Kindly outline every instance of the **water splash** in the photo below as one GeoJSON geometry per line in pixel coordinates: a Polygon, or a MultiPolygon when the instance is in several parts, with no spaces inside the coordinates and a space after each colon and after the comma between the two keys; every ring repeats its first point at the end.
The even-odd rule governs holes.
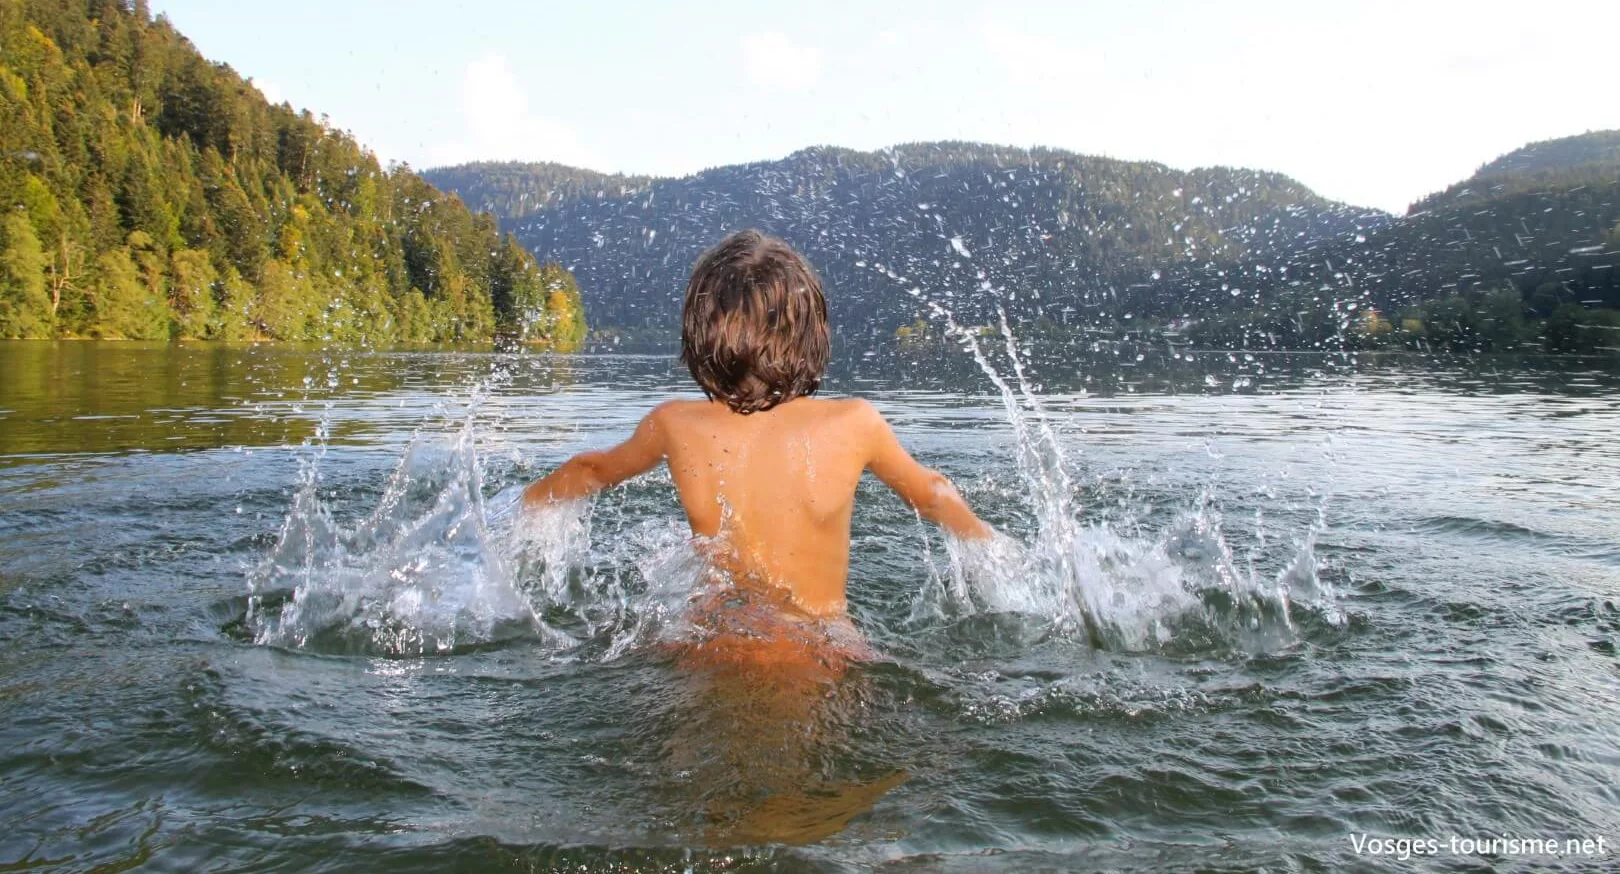
{"type": "MultiPolygon", "coordinates": [[[[1095,648],[1137,650],[1221,644],[1265,649],[1295,638],[1293,609],[1309,610],[1335,626],[1343,621],[1331,586],[1321,579],[1315,551],[1316,534],[1324,526],[1328,492],[1321,495],[1315,523],[1306,530],[1280,573],[1269,579],[1257,570],[1254,552],[1240,565],[1223,532],[1221,517],[1205,496],[1157,536],[1124,536],[1105,522],[1086,524],[1074,502],[1076,491],[1058,435],[1030,376],[1003,304],[1003,292],[980,267],[975,273],[979,288],[994,296],[996,323],[992,329],[963,327],[949,308],[917,286],[908,290],[972,359],[998,392],[1013,434],[1016,465],[1036,525],[1026,544],[1002,533],[979,543],[947,537],[948,574],[939,572],[924,533],[929,575],[912,609],[912,623],[983,613],[1015,613],[1049,622],[1061,632],[1083,635],[1095,648]],[[1011,379],[999,370],[980,340],[999,336],[1011,379]]],[[[951,237],[951,250],[964,261],[973,258],[958,237],[951,237]]]]}
{"type": "Polygon", "coordinates": [[[319,491],[319,454],[305,463],[301,483],[275,545],[251,576],[247,625],[258,644],[326,651],[427,654],[521,637],[555,641],[556,636],[515,583],[513,571],[520,556],[509,554],[485,514],[481,477],[470,423],[445,446],[420,437],[406,450],[386,485],[374,511],[351,529],[339,525],[319,491]]]}
{"type": "MultiPolygon", "coordinates": [[[[370,514],[350,528],[338,523],[320,488],[331,403],[329,397],[277,543],[251,575],[247,628],[261,645],[406,656],[439,653],[524,638],[562,658],[613,658],[650,639],[680,639],[693,633],[685,608],[711,584],[690,534],[676,517],[661,516],[619,529],[608,544],[592,543],[592,507],[585,502],[520,512],[516,486],[486,498],[475,420],[509,370],[501,364],[472,386],[464,413],[440,412],[461,425],[451,436],[418,436],[405,451],[370,514]]],[[[982,544],[946,540],[946,562],[937,564],[926,528],[923,537],[927,574],[913,602],[911,629],[982,613],[1026,616],[1102,649],[1133,650],[1217,646],[1268,647],[1296,637],[1295,614],[1305,609],[1336,625],[1341,619],[1331,587],[1321,580],[1314,539],[1325,523],[1325,492],[1316,519],[1280,562],[1257,517],[1258,542],[1241,561],[1235,557],[1212,501],[1202,498],[1162,530],[1146,533],[1084,518],[1063,446],[1001,302],[1003,291],[975,266],[977,285],[993,298],[994,324],[968,328],[933,295],[909,289],[973,360],[996,389],[1012,432],[1016,471],[1034,526],[1022,541],[1002,535],[982,544]],[[1282,565],[1274,575],[1257,569],[1282,565]]],[[[972,262],[965,246],[951,246],[953,253],[972,262]]]]}
{"type": "Polygon", "coordinates": [[[616,657],[641,641],[681,635],[683,606],[704,584],[702,561],[684,528],[671,519],[653,519],[616,538],[609,556],[592,551],[590,505],[583,501],[524,509],[519,486],[508,487],[486,499],[472,418],[453,436],[418,436],[405,451],[371,513],[352,527],[340,526],[319,490],[318,454],[305,463],[301,482],[274,546],[250,575],[246,626],[257,644],[327,652],[401,656],[440,654],[524,639],[559,657],[616,657]]]}
{"type": "Polygon", "coordinates": [[[257,644],[322,652],[406,657],[449,653],[523,640],[558,658],[614,658],[645,641],[678,639],[692,635],[685,615],[688,602],[715,586],[685,525],[672,516],[650,519],[615,532],[610,543],[593,543],[593,509],[588,500],[524,508],[519,484],[488,495],[480,446],[502,448],[494,391],[512,378],[513,358],[497,358],[491,372],[470,384],[463,404],[447,399],[435,405],[438,421],[425,423],[402,453],[369,513],[347,525],[337,518],[358,500],[354,493],[334,494],[323,482],[333,404],[326,402],[300,464],[298,483],[274,545],[249,573],[247,613],[240,626],[257,644]]]}
{"type": "Polygon", "coordinates": [[[1058,631],[1081,635],[1094,647],[1120,651],[1200,650],[1233,645],[1246,650],[1263,650],[1288,643],[1297,635],[1292,610],[1309,609],[1335,625],[1340,621],[1332,593],[1319,579],[1312,542],[1302,544],[1284,570],[1270,579],[1237,559],[1222,532],[1220,515],[1207,506],[1185,512],[1163,531],[1148,537],[1124,536],[1105,524],[1076,525],[1069,540],[1050,540],[1037,534],[1028,545],[1003,534],[984,542],[946,539],[950,575],[946,584],[923,591],[924,615],[948,617],[985,613],[1016,613],[1050,622],[1058,631]]]}

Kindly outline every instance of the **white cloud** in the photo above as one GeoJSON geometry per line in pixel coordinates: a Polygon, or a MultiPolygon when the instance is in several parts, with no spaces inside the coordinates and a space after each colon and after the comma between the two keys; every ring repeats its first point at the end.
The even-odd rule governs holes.
{"type": "Polygon", "coordinates": [[[268,102],[274,105],[278,105],[285,101],[282,89],[276,83],[266,80],[255,78],[250,81],[260,92],[268,102]]]}
{"type": "Polygon", "coordinates": [[[430,166],[482,160],[511,160],[550,161],[594,169],[600,163],[583,143],[574,127],[559,119],[534,112],[530,109],[528,96],[520,85],[508,60],[502,54],[490,53],[468,64],[463,73],[462,92],[463,125],[456,140],[428,149],[427,159],[430,166]]]}
{"type": "Polygon", "coordinates": [[[1058,86],[1073,88],[1099,76],[1105,71],[1102,55],[1077,46],[1065,45],[1050,36],[1028,32],[1011,26],[1000,19],[993,18],[986,21],[983,32],[985,43],[990,52],[1005,68],[1010,78],[1020,85],[1058,86]]]}
{"type": "Polygon", "coordinates": [[[749,33],[741,39],[744,71],[749,81],[757,85],[794,90],[806,89],[815,85],[819,79],[821,70],[821,54],[815,47],[795,45],[779,31],[749,33]]]}

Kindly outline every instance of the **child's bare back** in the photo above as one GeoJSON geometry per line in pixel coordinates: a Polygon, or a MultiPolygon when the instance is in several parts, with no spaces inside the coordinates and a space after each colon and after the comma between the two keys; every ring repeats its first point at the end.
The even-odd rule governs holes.
{"type": "Polygon", "coordinates": [[[710,400],[669,401],[650,411],[627,441],[609,450],[579,454],[526,490],[526,499],[535,502],[583,497],[667,462],[694,535],[704,538],[710,561],[740,586],[759,586],[784,592],[799,610],[819,616],[840,616],[845,608],[851,519],[856,488],[864,472],[870,470],[918,512],[962,537],[982,537],[989,533],[945,478],[914,461],[873,406],[859,399],[824,400],[806,397],[817,389],[828,351],[824,301],[813,273],[787,245],[749,231],[730,238],[700,259],[687,293],[682,356],[710,400]]]}
{"type": "Polygon", "coordinates": [[[756,579],[786,586],[803,609],[820,614],[844,609],[850,526],[855,488],[870,458],[871,433],[880,422],[869,406],[859,401],[797,398],[766,412],[743,416],[714,401],[669,402],[656,409],[650,417],[663,435],[669,469],[694,534],[712,539],[711,560],[737,579],[756,579]]]}

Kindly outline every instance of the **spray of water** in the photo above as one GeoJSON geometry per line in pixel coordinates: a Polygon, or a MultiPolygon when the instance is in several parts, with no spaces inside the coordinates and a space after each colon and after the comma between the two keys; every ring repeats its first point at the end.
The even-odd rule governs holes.
{"type": "MultiPolygon", "coordinates": [[[[1325,519],[1326,497],[1318,507],[1316,523],[1302,536],[1282,572],[1270,578],[1256,571],[1253,560],[1239,564],[1221,529],[1221,517],[1205,496],[1156,537],[1127,537],[1115,532],[1106,522],[1084,523],[1074,503],[1076,492],[1059,439],[1040,396],[1031,381],[997,286],[978,268],[979,287],[995,296],[997,323],[992,331],[965,328],[948,307],[916,286],[908,290],[974,361],[999,394],[1014,438],[1017,469],[1036,524],[1027,544],[1001,533],[984,542],[946,538],[950,572],[942,575],[929,557],[929,580],[912,611],[913,622],[983,612],[1016,613],[1048,620],[1059,630],[1084,635],[1094,647],[1137,650],[1213,642],[1266,648],[1294,637],[1293,609],[1310,610],[1334,625],[1342,621],[1331,587],[1320,580],[1314,540],[1325,519]],[[1011,380],[999,369],[980,341],[987,336],[999,337],[1011,380]]],[[[959,236],[948,238],[954,255],[968,263],[973,257],[959,236]]],[[[876,270],[899,282],[904,279],[880,264],[876,270]]]]}
{"type": "MultiPolygon", "coordinates": [[[[522,510],[517,486],[486,497],[478,450],[478,411],[510,373],[501,365],[475,386],[453,433],[418,435],[403,454],[369,515],[350,525],[339,524],[320,486],[332,405],[328,399],[277,542],[250,575],[247,628],[261,645],[408,656],[441,653],[517,639],[530,640],[563,658],[615,657],[643,641],[691,636],[687,607],[715,578],[706,572],[697,547],[676,518],[658,517],[592,542],[592,508],[585,502],[522,510]]],[[[1084,522],[1062,443],[1024,361],[997,288],[977,269],[978,286],[995,296],[995,326],[964,328],[950,309],[917,287],[909,290],[973,359],[998,393],[1013,435],[1016,470],[1035,525],[1024,541],[1000,533],[986,541],[945,540],[946,563],[941,569],[925,529],[923,548],[928,572],[913,603],[912,626],[949,622],[976,613],[1019,614],[1105,649],[1134,650],[1213,644],[1266,647],[1293,638],[1295,611],[1308,610],[1336,624],[1340,619],[1333,593],[1321,580],[1314,548],[1326,503],[1276,575],[1259,573],[1252,549],[1247,561],[1236,559],[1211,501],[1203,497],[1156,535],[1122,534],[1105,522],[1084,522]]],[[[954,255],[971,261],[966,244],[951,238],[954,255]]]]}
{"type": "Polygon", "coordinates": [[[608,555],[593,553],[590,504],[582,501],[524,509],[519,485],[487,496],[479,450],[479,413],[498,386],[511,377],[506,362],[499,362],[491,375],[473,385],[463,409],[446,415],[459,423],[451,432],[419,432],[405,449],[368,515],[344,525],[336,513],[354,502],[338,500],[322,485],[332,406],[326,404],[302,462],[298,485],[274,545],[250,572],[246,628],[258,644],[316,651],[401,656],[436,655],[523,638],[562,657],[615,656],[643,639],[680,633],[681,605],[705,584],[696,547],[674,519],[656,519],[620,534],[608,555]]]}
{"type": "Polygon", "coordinates": [[[473,418],[452,435],[419,435],[406,450],[369,515],[351,526],[340,525],[320,490],[315,456],[308,462],[276,543],[250,575],[246,627],[259,644],[318,651],[398,656],[441,654],[522,639],[561,657],[615,657],[640,642],[683,635],[683,609],[688,599],[707,585],[697,549],[674,519],[655,519],[618,535],[604,556],[593,551],[590,507],[585,501],[523,508],[518,485],[485,497],[473,418]]]}

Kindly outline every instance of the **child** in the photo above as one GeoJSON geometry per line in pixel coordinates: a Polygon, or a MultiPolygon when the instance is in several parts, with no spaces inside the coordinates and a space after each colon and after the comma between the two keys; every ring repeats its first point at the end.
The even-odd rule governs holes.
{"type": "Polygon", "coordinates": [[[974,515],[947,478],[913,461],[876,409],[861,399],[814,400],[830,350],[826,306],[819,280],[803,258],[783,242],[751,230],[732,235],[699,258],[685,294],[681,357],[708,400],[670,400],[650,411],[627,441],[609,450],[579,454],[524,490],[526,504],[577,499],[622,482],[666,461],[694,535],[704,539],[708,560],[738,588],[759,593],[781,609],[819,619],[843,618],[854,495],[863,472],[870,470],[918,512],[960,538],[986,538],[992,530],[974,515]]]}

